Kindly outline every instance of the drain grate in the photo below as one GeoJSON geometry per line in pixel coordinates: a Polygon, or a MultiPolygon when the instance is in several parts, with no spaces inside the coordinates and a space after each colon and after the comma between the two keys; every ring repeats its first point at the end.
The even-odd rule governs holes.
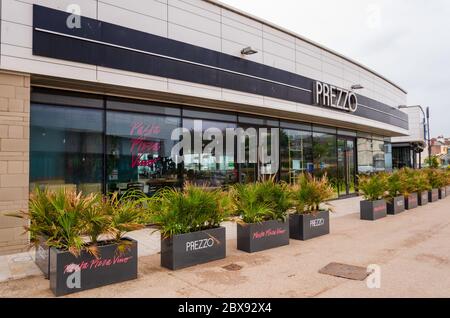
{"type": "Polygon", "coordinates": [[[242,266],[238,265],[233,263],[223,267],[223,269],[224,269],[228,271],[238,271],[242,269],[242,266]]]}
{"type": "Polygon", "coordinates": [[[347,279],[351,280],[364,281],[370,274],[365,267],[362,267],[350,265],[338,263],[330,263],[319,271],[319,273],[347,279]]]}

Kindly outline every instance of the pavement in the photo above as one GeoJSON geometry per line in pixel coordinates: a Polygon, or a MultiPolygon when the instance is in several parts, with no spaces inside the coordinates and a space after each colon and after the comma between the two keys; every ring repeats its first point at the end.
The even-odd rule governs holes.
{"type": "MultiPolygon", "coordinates": [[[[160,267],[159,244],[159,234],[147,229],[130,234],[139,241],[139,275],[137,280],[122,283],[73,294],[66,297],[181,297],[185,298],[204,297],[257,298],[264,297],[361,297],[366,298],[389,297],[450,297],[450,197],[435,203],[373,222],[359,220],[359,198],[355,198],[333,202],[336,212],[332,215],[330,235],[304,242],[291,240],[291,245],[254,254],[247,254],[236,249],[236,226],[227,222],[227,259],[176,271],[170,271],[160,267]],[[375,264],[380,274],[380,288],[368,288],[366,281],[355,281],[319,274],[319,270],[331,262],[335,262],[364,267],[375,264]],[[235,263],[243,268],[236,271],[228,271],[223,267],[235,263]]],[[[33,264],[32,254],[26,253],[0,257],[0,278],[7,278],[0,285],[0,297],[53,297],[48,283],[33,264]]]]}

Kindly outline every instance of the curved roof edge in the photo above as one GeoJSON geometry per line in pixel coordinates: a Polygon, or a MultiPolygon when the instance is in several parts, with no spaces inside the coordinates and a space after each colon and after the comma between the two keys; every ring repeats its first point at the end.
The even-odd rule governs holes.
{"type": "Polygon", "coordinates": [[[372,69],[358,62],[335,51],[325,46],[307,38],[296,33],[283,27],[277,25],[262,18],[258,17],[217,0],[202,0],[204,1],[228,10],[253,20],[271,27],[277,30],[295,37],[319,48],[324,50],[345,60],[357,66],[362,68],[385,81],[392,85],[403,92],[403,93],[408,94],[408,92],[400,86],[372,69]]]}

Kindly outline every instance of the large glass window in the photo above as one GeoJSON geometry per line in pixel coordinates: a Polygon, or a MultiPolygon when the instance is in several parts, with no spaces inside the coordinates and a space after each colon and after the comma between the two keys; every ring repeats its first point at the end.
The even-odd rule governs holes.
{"type": "Polygon", "coordinates": [[[374,171],[376,172],[385,171],[385,144],[383,140],[375,140],[374,138],[373,143],[373,155],[374,171]]]}
{"type": "Polygon", "coordinates": [[[103,169],[103,112],[99,110],[52,106],[37,104],[32,104],[31,110],[30,171],[30,187],[32,191],[35,186],[45,186],[53,190],[63,187],[74,189],[88,193],[102,191],[103,169]]]}
{"type": "Polygon", "coordinates": [[[385,142],[384,148],[385,156],[385,167],[386,171],[391,172],[393,169],[393,159],[392,148],[392,144],[390,143],[385,142]]]}
{"type": "Polygon", "coordinates": [[[211,121],[197,120],[195,124],[193,119],[183,119],[183,127],[191,130],[192,142],[192,146],[191,153],[184,153],[184,177],[186,181],[192,182],[198,184],[205,184],[211,187],[220,187],[232,184],[236,182],[238,176],[235,161],[235,156],[230,154],[234,153],[234,149],[227,150],[226,128],[234,129],[237,124],[211,121]],[[194,142],[194,125],[198,125],[197,131],[202,131],[202,134],[209,130],[211,140],[207,140],[203,138],[201,153],[195,153],[194,142]],[[204,153],[203,151],[207,145],[213,142],[217,142],[218,147],[209,152],[204,153]],[[222,137],[218,136],[213,136],[214,130],[221,133],[222,137]]]}
{"type": "Polygon", "coordinates": [[[107,192],[117,192],[121,193],[129,189],[139,189],[150,195],[154,194],[159,189],[167,186],[174,187],[179,187],[181,182],[179,175],[180,164],[171,159],[171,151],[176,142],[171,140],[172,131],[180,126],[180,118],[167,116],[108,111],[106,120],[107,152],[106,174],[107,178],[107,192]]]}
{"type": "Polygon", "coordinates": [[[373,156],[372,145],[372,141],[371,139],[363,138],[358,138],[357,141],[357,147],[358,155],[357,153],[358,161],[358,172],[363,174],[372,173],[374,170],[373,156]]]}
{"type": "Polygon", "coordinates": [[[335,190],[337,197],[338,195],[337,168],[337,153],[336,144],[337,140],[335,135],[324,133],[319,133],[315,132],[317,133],[313,133],[313,144],[314,166],[314,173],[318,178],[326,174],[327,174],[330,181],[335,190]]]}
{"type": "Polygon", "coordinates": [[[281,178],[283,181],[293,183],[300,174],[305,173],[314,173],[314,167],[312,145],[312,133],[310,132],[288,129],[282,129],[280,132],[280,144],[281,166],[281,178]]]}

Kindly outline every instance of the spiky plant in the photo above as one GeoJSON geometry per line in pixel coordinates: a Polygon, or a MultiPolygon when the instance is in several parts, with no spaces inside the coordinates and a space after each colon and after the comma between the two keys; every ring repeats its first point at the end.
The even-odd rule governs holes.
{"type": "Polygon", "coordinates": [[[359,176],[359,180],[358,185],[359,190],[363,195],[364,199],[370,201],[376,201],[382,199],[385,195],[388,187],[387,180],[387,174],[383,173],[378,173],[369,176],[365,175],[359,176]]]}
{"type": "Polygon", "coordinates": [[[222,222],[226,220],[229,215],[230,211],[229,205],[231,201],[226,197],[227,194],[218,189],[212,190],[205,185],[194,185],[187,182],[182,190],[170,188],[166,188],[159,191],[152,197],[145,200],[144,208],[150,220],[158,227],[164,239],[175,235],[182,234],[219,227],[222,222]]]}
{"type": "Polygon", "coordinates": [[[274,206],[268,202],[261,199],[261,190],[259,184],[251,183],[253,184],[237,184],[230,190],[233,198],[236,213],[241,219],[242,223],[252,224],[253,223],[260,223],[272,219],[276,219],[276,214],[274,211],[274,206]]]}
{"type": "Polygon", "coordinates": [[[388,192],[386,194],[386,198],[390,201],[391,201],[396,197],[402,194],[403,184],[403,182],[401,174],[399,171],[395,171],[387,177],[387,188],[388,192]]]}
{"type": "Polygon", "coordinates": [[[431,188],[436,189],[444,187],[446,183],[444,172],[438,169],[425,169],[424,172],[428,179],[431,188]]]}
{"type": "Polygon", "coordinates": [[[30,195],[28,211],[23,211],[8,215],[29,220],[29,225],[24,228],[30,233],[32,245],[39,244],[39,239],[45,238],[48,246],[67,251],[78,257],[83,250],[99,258],[98,247],[102,235],[112,235],[114,241],[119,242],[127,231],[143,227],[138,222],[141,211],[138,209],[134,209],[136,204],[129,198],[119,200],[116,194],[109,198],[104,198],[99,194],[90,194],[85,196],[80,192],[68,189],[61,189],[54,192],[44,189],[37,188],[30,195]]]}
{"type": "Polygon", "coordinates": [[[309,174],[303,174],[298,177],[296,184],[292,186],[291,191],[295,206],[295,212],[298,214],[313,214],[318,212],[321,210],[332,211],[331,205],[330,205],[325,202],[334,196],[334,191],[326,175],[325,175],[320,178],[315,177],[309,174]]]}

